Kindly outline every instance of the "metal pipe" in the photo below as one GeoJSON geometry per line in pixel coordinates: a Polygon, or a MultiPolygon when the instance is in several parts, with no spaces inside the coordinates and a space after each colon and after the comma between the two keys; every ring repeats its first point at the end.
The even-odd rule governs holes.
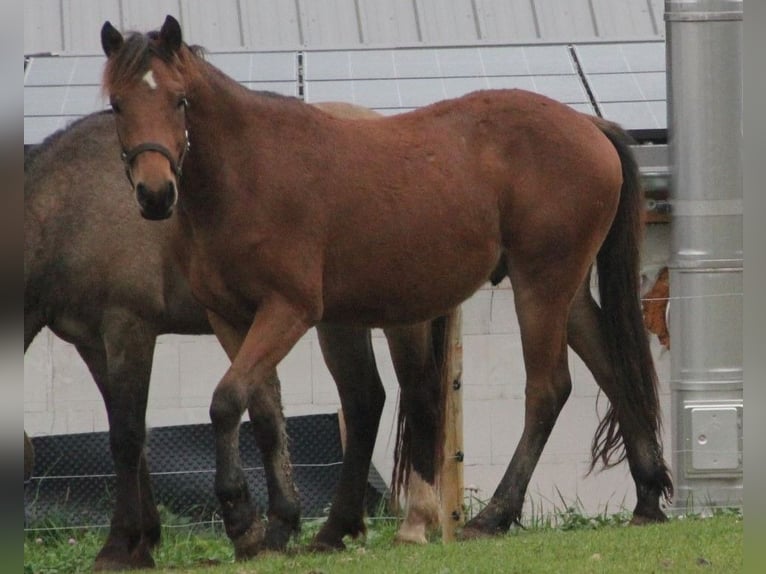
{"type": "Polygon", "coordinates": [[[671,351],[671,388],[673,468],[676,486],[675,511],[703,511],[710,507],[742,505],[742,386],[742,177],[742,0],[665,0],[671,195],[672,211],[670,289],[672,304],[669,308],[671,351]]]}

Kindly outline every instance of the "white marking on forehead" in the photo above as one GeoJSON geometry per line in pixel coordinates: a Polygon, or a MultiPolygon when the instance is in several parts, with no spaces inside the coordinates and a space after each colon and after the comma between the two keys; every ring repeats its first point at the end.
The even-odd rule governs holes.
{"type": "Polygon", "coordinates": [[[148,70],[142,79],[150,88],[150,89],[155,90],[157,87],[157,83],[153,75],[153,70],[148,70]]]}

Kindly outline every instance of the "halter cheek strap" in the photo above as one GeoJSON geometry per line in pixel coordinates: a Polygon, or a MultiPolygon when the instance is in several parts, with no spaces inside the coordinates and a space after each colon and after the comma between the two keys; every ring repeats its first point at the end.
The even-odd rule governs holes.
{"type": "Polygon", "coordinates": [[[125,150],[120,154],[125,167],[125,173],[132,187],[134,184],[131,173],[131,167],[136,157],[144,152],[151,151],[159,153],[167,159],[170,165],[171,170],[177,179],[180,179],[182,172],[182,165],[186,154],[190,148],[190,144],[188,136],[188,131],[185,131],[185,138],[184,147],[177,161],[172,154],[165,146],[152,142],[147,142],[139,144],[129,150],[125,150]]]}

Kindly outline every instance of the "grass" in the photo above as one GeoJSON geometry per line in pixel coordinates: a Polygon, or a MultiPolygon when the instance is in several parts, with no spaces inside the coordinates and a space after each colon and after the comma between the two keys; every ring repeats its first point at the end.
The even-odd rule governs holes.
{"type": "MultiPolygon", "coordinates": [[[[672,519],[666,524],[626,528],[627,513],[586,517],[575,507],[568,507],[550,521],[537,520],[534,526],[516,530],[503,537],[444,545],[435,540],[425,547],[397,546],[393,542],[397,524],[392,520],[373,520],[365,541],[349,541],[347,551],[330,554],[310,554],[300,551],[319,526],[318,522],[304,524],[303,533],[288,555],[261,556],[248,563],[234,563],[232,548],[219,526],[214,528],[166,527],[162,545],[155,553],[158,572],[203,574],[280,573],[303,574],[384,573],[427,574],[476,573],[616,573],[673,572],[730,573],[743,571],[743,521],[739,511],[718,512],[709,517],[691,516],[672,519]]],[[[43,574],[89,572],[105,535],[103,531],[62,529],[53,531],[27,533],[24,544],[24,574],[43,574]]]]}

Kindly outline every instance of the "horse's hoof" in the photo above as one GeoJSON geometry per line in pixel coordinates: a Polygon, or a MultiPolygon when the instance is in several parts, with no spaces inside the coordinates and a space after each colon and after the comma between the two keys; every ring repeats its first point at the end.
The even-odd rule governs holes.
{"type": "Polygon", "coordinates": [[[496,535],[496,533],[492,533],[476,527],[466,526],[456,534],[457,541],[465,541],[490,538],[496,535]]]}
{"type": "Polygon", "coordinates": [[[346,546],[342,539],[335,538],[337,539],[324,538],[320,536],[321,532],[314,537],[314,538],[309,544],[307,548],[308,551],[314,553],[331,553],[345,550],[346,546]]]}
{"type": "Polygon", "coordinates": [[[100,551],[95,560],[94,567],[94,571],[102,572],[107,571],[118,571],[138,569],[147,569],[155,567],[155,562],[145,544],[140,544],[133,552],[129,553],[125,550],[114,546],[105,547],[100,551]]]}
{"type": "Polygon", "coordinates": [[[263,523],[259,520],[255,520],[248,529],[239,537],[232,541],[234,546],[236,560],[246,560],[253,557],[266,548],[264,541],[266,534],[266,529],[263,523]]]}
{"type": "Polygon", "coordinates": [[[290,538],[299,534],[300,530],[300,525],[292,525],[284,521],[276,519],[270,519],[266,527],[265,534],[262,545],[266,549],[279,552],[283,552],[287,548],[290,538]]]}
{"type": "Polygon", "coordinates": [[[660,510],[655,511],[647,514],[639,514],[635,513],[630,521],[629,525],[637,526],[667,522],[668,520],[667,516],[660,510]]]}
{"type": "Polygon", "coordinates": [[[396,544],[409,545],[424,545],[428,543],[424,527],[410,527],[405,524],[403,524],[395,535],[394,542],[396,544]]]}

